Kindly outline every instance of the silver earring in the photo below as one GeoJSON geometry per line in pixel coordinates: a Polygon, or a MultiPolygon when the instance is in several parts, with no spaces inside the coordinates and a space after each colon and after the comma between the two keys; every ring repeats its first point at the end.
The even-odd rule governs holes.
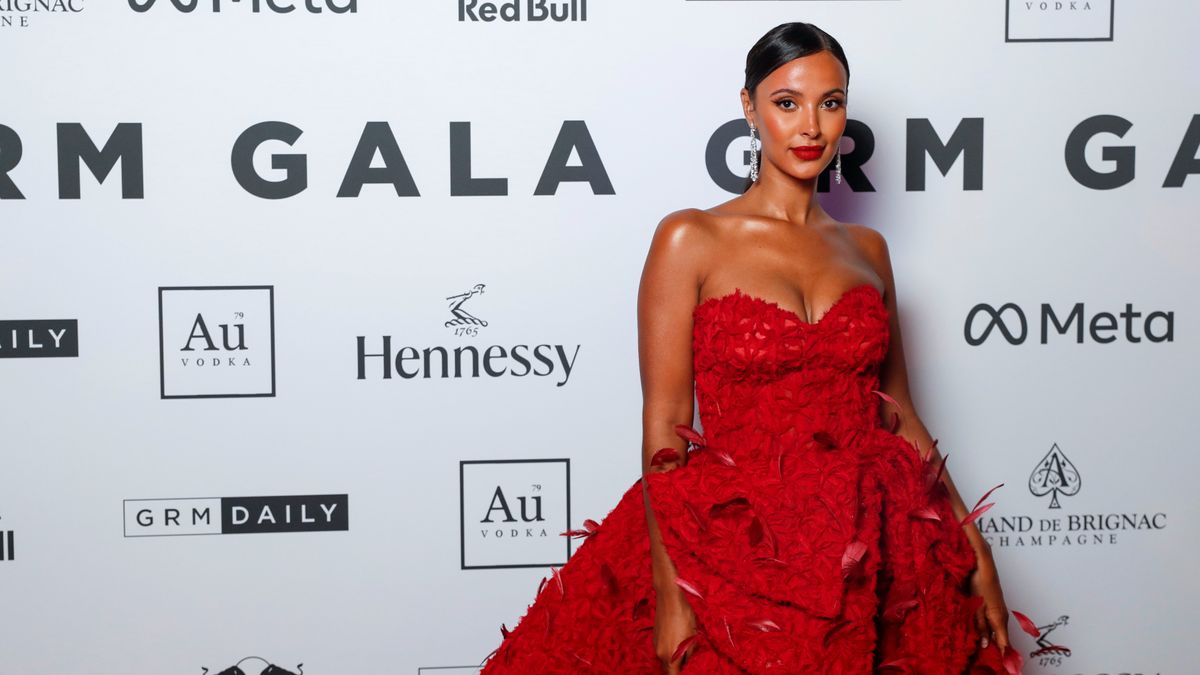
{"type": "Polygon", "coordinates": [[[840,144],[840,140],[839,138],[838,148],[835,165],[835,182],[840,185],[842,181],[841,167],[840,144]]]}
{"type": "Polygon", "coordinates": [[[751,123],[750,128],[750,177],[752,182],[757,182],[758,178],[758,150],[759,146],[758,139],[756,135],[756,129],[751,123]]]}

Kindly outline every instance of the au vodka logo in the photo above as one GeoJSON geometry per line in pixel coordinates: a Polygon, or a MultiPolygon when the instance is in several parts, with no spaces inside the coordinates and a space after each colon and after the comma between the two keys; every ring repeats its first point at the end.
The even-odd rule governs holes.
{"type": "Polygon", "coordinates": [[[275,393],[274,306],[274,286],[159,287],[160,386],[162,399],[175,398],[273,397],[275,393]]]}
{"type": "Polygon", "coordinates": [[[562,566],[571,554],[571,538],[560,535],[570,529],[570,459],[460,460],[461,567],[467,569],[562,566]]]}
{"type": "Polygon", "coordinates": [[[1005,42],[1052,42],[1113,41],[1114,30],[1115,0],[1006,0],[1005,29],[1005,42]]]}
{"type": "Polygon", "coordinates": [[[209,498],[128,499],[124,501],[124,537],[137,537],[339,531],[348,530],[348,494],[325,494],[319,495],[264,496],[209,498]]]}

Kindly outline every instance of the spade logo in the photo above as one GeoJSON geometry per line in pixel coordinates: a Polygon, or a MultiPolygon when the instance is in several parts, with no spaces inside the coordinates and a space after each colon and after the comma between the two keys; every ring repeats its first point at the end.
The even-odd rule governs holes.
{"type": "Polygon", "coordinates": [[[1030,475],[1028,486],[1032,495],[1040,497],[1051,494],[1050,509],[1061,508],[1058,499],[1059,495],[1074,496],[1080,491],[1081,483],[1078,470],[1059,448],[1055,442],[1048,453],[1043,457],[1030,475]]]}

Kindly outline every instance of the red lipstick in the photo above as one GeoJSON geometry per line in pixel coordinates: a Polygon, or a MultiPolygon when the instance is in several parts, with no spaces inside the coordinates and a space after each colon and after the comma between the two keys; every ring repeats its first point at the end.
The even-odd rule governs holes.
{"type": "Polygon", "coordinates": [[[819,145],[814,145],[810,146],[802,146],[789,148],[797,157],[803,161],[810,161],[818,159],[822,156],[824,148],[819,145]]]}

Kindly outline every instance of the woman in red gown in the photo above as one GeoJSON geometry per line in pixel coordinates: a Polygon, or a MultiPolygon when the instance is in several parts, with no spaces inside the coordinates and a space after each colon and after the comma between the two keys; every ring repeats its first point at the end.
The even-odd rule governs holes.
{"type": "MultiPolygon", "coordinates": [[[[1021,657],[1008,641],[1008,614],[990,548],[972,521],[991,504],[977,503],[969,514],[909,396],[892,270],[885,240],[873,228],[834,221],[815,200],[817,177],[837,158],[835,180],[841,180],[838,144],[845,126],[849,65],[837,40],[811,24],[789,22],[769,31],[748,53],[742,104],[751,129],[752,169],[744,194],[708,210],[689,209],[670,214],[657,226],[644,268],[638,298],[639,348],[643,389],[643,473],[602,521],[565,534],[584,540],[567,564],[544,578],[528,611],[487,659],[481,673],[738,673],[1020,673],[1021,657]],[[702,432],[691,428],[696,400],[702,432]]],[[[1024,615],[1013,612],[1023,628],[1037,634],[1024,615]]]]}

